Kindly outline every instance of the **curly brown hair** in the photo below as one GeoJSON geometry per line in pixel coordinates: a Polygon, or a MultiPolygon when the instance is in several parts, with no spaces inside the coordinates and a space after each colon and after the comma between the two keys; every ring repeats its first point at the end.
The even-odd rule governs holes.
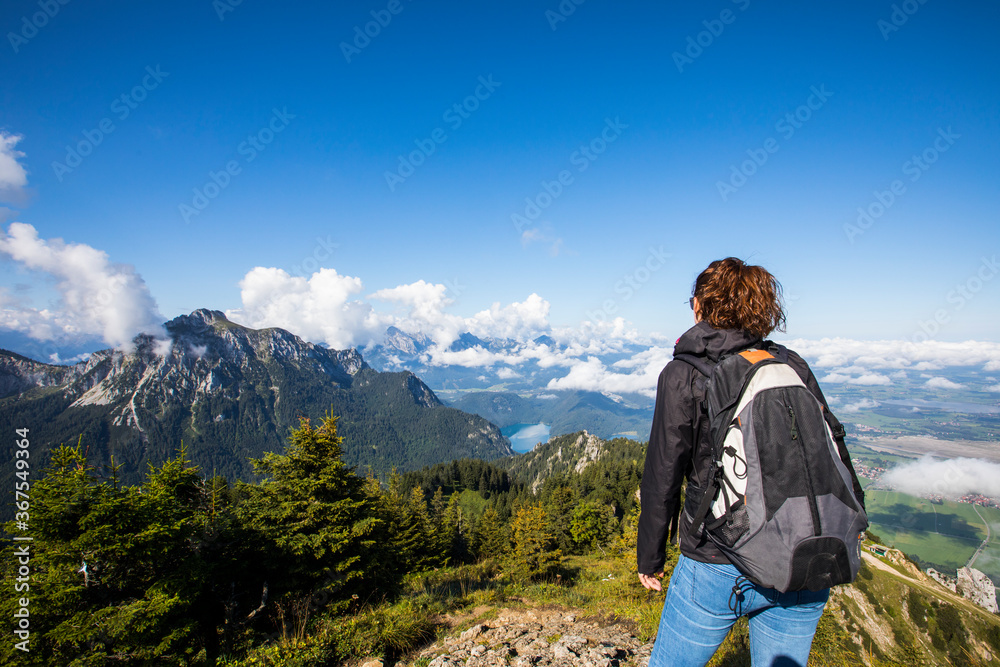
{"type": "Polygon", "coordinates": [[[773,331],[784,331],[786,318],[782,301],[782,289],[780,283],[764,267],[748,265],[734,256],[714,261],[697,277],[693,289],[693,296],[698,299],[701,319],[717,329],[737,329],[764,338],[773,331]]]}

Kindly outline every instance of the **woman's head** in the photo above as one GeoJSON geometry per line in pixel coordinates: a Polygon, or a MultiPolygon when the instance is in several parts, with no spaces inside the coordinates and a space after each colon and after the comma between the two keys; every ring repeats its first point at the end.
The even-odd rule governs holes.
{"type": "Polygon", "coordinates": [[[763,267],[748,265],[738,258],[730,257],[712,262],[696,279],[692,296],[698,300],[698,317],[717,329],[738,329],[763,338],[775,330],[784,331],[785,316],[781,295],[781,287],[777,280],[763,267]]]}

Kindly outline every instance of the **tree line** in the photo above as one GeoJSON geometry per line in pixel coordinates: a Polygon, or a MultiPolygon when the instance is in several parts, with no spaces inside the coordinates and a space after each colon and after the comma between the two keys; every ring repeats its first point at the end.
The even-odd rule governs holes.
{"type": "Polygon", "coordinates": [[[221,476],[204,477],[182,446],[176,457],[150,469],[142,485],[123,485],[114,462],[101,470],[90,464],[80,446],[55,448],[42,477],[31,485],[29,589],[14,593],[19,565],[12,536],[22,534],[12,522],[6,526],[1,613],[10,620],[26,598],[30,616],[28,653],[7,641],[0,648],[4,665],[233,665],[266,644],[301,641],[318,619],[344,618],[365,606],[399,596],[405,575],[462,564],[492,561],[512,581],[527,581],[559,575],[566,555],[606,549],[612,541],[634,546],[641,444],[624,441],[610,442],[611,452],[580,472],[569,470],[550,476],[534,491],[498,464],[465,459],[383,479],[362,476],[344,462],[337,418],[329,415],[315,426],[306,418],[292,431],[284,453],[270,453],[251,461],[259,482],[230,484],[221,476]]]}

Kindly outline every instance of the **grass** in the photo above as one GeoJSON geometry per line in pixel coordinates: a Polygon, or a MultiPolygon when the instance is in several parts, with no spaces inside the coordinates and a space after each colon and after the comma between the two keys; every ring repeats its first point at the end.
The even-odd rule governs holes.
{"type": "MultiPolygon", "coordinates": [[[[399,599],[365,607],[351,616],[318,619],[304,641],[294,644],[276,642],[256,650],[244,660],[219,662],[224,667],[309,667],[340,663],[347,658],[382,657],[389,665],[398,660],[423,667],[431,660],[417,657],[418,652],[434,641],[496,616],[501,609],[555,606],[579,611],[582,616],[618,623],[643,641],[651,641],[656,635],[665,594],[648,591],[639,584],[630,557],[598,554],[567,557],[561,576],[530,583],[510,582],[492,562],[441,569],[408,576],[399,599]]],[[[882,632],[890,632],[897,646],[881,649],[865,627],[866,613],[848,595],[836,595],[820,621],[809,664],[819,667],[879,667],[914,663],[931,655],[940,662],[948,652],[932,646],[928,635],[917,634],[904,605],[910,586],[893,575],[865,567],[855,586],[876,614],[882,632]],[[909,653],[905,645],[916,645],[909,653]]],[[[750,667],[748,623],[740,619],[709,665],[713,667],[750,667]]],[[[987,616],[962,612],[962,622],[978,638],[992,632],[1000,645],[1000,626],[987,616]]],[[[929,630],[936,631],[942,617],[939,610],[929,616],[929,630]]],[[[544,638],[551,644],[560,638],[554,634],[544,638]]],[[[927,609],[931,609],[932,598],[927,598],[927,609]]]]}

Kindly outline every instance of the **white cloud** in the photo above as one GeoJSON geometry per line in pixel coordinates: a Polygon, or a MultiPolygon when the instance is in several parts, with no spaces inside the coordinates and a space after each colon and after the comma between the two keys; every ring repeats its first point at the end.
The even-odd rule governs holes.
{"type": "Polygon", "coordinates": [[[165,337],[154,341],[153,346],[153,350],[156,355],[161,357],[165,357],[171,354],[173,347],[173,340],[169,338],[165,337]]]}
{"type": "Polygon", "coordinates": [[[797,339],[786,341],[786,345],[806,358],[815,368],[840,369],[851,365],[867,369],[909,369],[926,371],[941,370],[950,367],[982,366],[984,371],[1000,371],[1000,343],[983,341],[948,342],[934,341],[919,342],[886,340],[876,341],[861,341],[839,338],[826,338],[818,340],[797,339]]]}
{"type": "Polygon", "coordinates": [[[958,458],[945,460],[935,459],[929,456],[924,456],[916,462],[900,466],[889,471],[883,475],[883,482],[903,492],[918,496],[934,494],[955,498],[972,493],[977,493],[1000,498],[1000,464],[981,459],[958,458]]]}
{"type": "Polygon", "coordinates": [[[531,228],[524,231],[521,237],[522,245],[527,245],[532,242],[541,240],[543,237],[541,230],[537,228],[531,228]]]}
{"type": "Polygon", "coordinates": [[[1000,384],[994,384],[996,385],[988,386],[984,389],[989,392],[1000,392],[1000,384]]]}
{"type": "Polygon", "coordinates": [[[892,384],[891,378],[877,373],[867,373],[858,377],[849,379],[847,383],[859,385],[888,385],[892,384]]]}
{"type": "Polygon", "coordinates": [[[290,275],[280,268],[255,267],[240,281],[242,308],[225,312],[232,321],[254,328],[280,327],[309,340],[324,342],[336,349],[362,346],[380,337],[388,323],[380,318],[369,304],[351,297],[363,291],[360,278],[340,275],[333,269],[323,268],[308,278],[290,275]]]}
{"type": "Polygon", "coordinates": [[[954,390],[965,389],[964,385],[949,380],[943,377],[933,377],[926,382],[924,386],[931,388],[950,390],[954,390]]]}
{"type": "Polygon", "coordinates": [[[615,363],[613,367],[634,369],[629,373],[612,372],[596,357],[575,361],[566,376],[551,380],[546,387],[550,390],[575,390],[598,391],[608,394],[633,393],[655,398],[658,376],[671,357],[671,351],[664,348],[650,348],[628,359],[615,363]]]}
{"type": "Polygon", "coordinates": [[[856,402],[847,404],[838,409],[839,412],[848,413],[856,413],[863,409],[870,409],[880,406],[879,402],[869,398],[864,398],[856,402]]]}
{"type": "Polygon", "coordinates": [[[531,228],[524,231],[521,236],[522,247],[526,247],[533,243],[549,244],[549,254],[554,257],[559,255],[563,250],[563,239],[554,235],[547,224],[544,230],[540,228],[536,227],[531,228]]]}
{"type": "Polygon", "coordinates": [[[489,310],[481,311],[465,322],[468,331],[480,337],[511,338],[517,340],[528,340],[550,330],[548,319],[550,303],[533,292],[525,301],[501,307],[499,303],[494,303],[489,310]]]}
{"type": "Polygon", "coordinates": [[[447,289],[445,285],[428,283],[422,280],[415,282],[377,291],[370,296],[374,299],[395,304],[396,310],[391,316],[392,324],[409,333],[422,333],[428,335],[439,347],[444,348],[451,344],[465,329],[462,319],[456,316],[445,313],[445,309],[454,302],[447,296],[447,289]]]}
{"type": "Polygon", "coordinates": [[[107,343],[126,350],[131,349],[133,336],[143,332],[163,337],[162,318],[144,280],[131,265],[111,263],[106,253],[84,244],[67,244],[61,239],[42,240],[32,225],[14,222],[10,224],[6,232],[0,232],[0,251],[26,269],[45,273],[53,278],[60,298],[58,310],[39,309],[3,294],[0,315],[0,326],[22,332],[36,340],[65,341],[82,336],[99,336],[107,343]]]}
{"type": "Polygon", "coordinates": [[[918,363],[913,366],[913,370],[922,371],[934,371],[941,370],[945,367],[939,363],[930,361],[923,361],[918,363]]]}
{"type": "Polygon", "coordinates": [[[309,340],[323,342],[334,348],[361,347],[381,341],[386,328],[393,325],[408,333],[426,335],[432,344],[421,360],[428,365],[456,365],[465,367],[516,366],[532,359],[541,366],[569,365],[570,359],[581,355],[585,348],[571,343],[564,352],[529,340],[543,333],[552,333],[547,317],[551,304],[535,293],[523,300],[502,307],[499,303],[466,319],[446,312],[453,302],[448,296],[446,286],[421,281],[379,290],[369,295],[369,299],[390,304],[388,312],[377,311],[372,304],[359,296],[364,291],[361,278],[340,275],[333,269],[322,269],[308,278],[292,276],[278,268],[255,267],[240,281],[242,308],[226,312],[232,320],[253,328],[280,327],[309,340]],[[478,345],[458,351],[450,349],[451,344],[465,331],[482,338],[507,338],[523,342],[512,352],[495,352],[478,345]]]}
{"type": "Polygon", "coordinates": [[[18,160],[26,155],[24,153],[15,149],[16,144],[22,139],[22,135],[15,135],[0,131],[0,201],[21,205],[26,197],[25,188],[27,184],[27,173],[18,160]]]}
{"type": "Polygon", "coordinates": [[[454,365],[472,368],[478,367],[491,366],[497,363],[506,361],[504,356],[487,350],[480,346],[476,346],[457,351],[445,348],[437,347],[431,349],[423,360],[426,363],[437,366],[454,365]]]}
{"type": "Polygon", "coordinates": [[[853,366],[836,368],[826,375],[819,378],[820,383],[835,384],[847,384],[867,386],[880,385],[888,385],[892,384],[891,378],[883,374],[871,372],[867,372],[864,368],[855,365],[853,366]]]}
{"type": "Polygon", "coordinates": [[[522,376],[511,368],[507,367],[501,367],[496,374],[498,378],[504,380],[517,378],[522,376]]]}

